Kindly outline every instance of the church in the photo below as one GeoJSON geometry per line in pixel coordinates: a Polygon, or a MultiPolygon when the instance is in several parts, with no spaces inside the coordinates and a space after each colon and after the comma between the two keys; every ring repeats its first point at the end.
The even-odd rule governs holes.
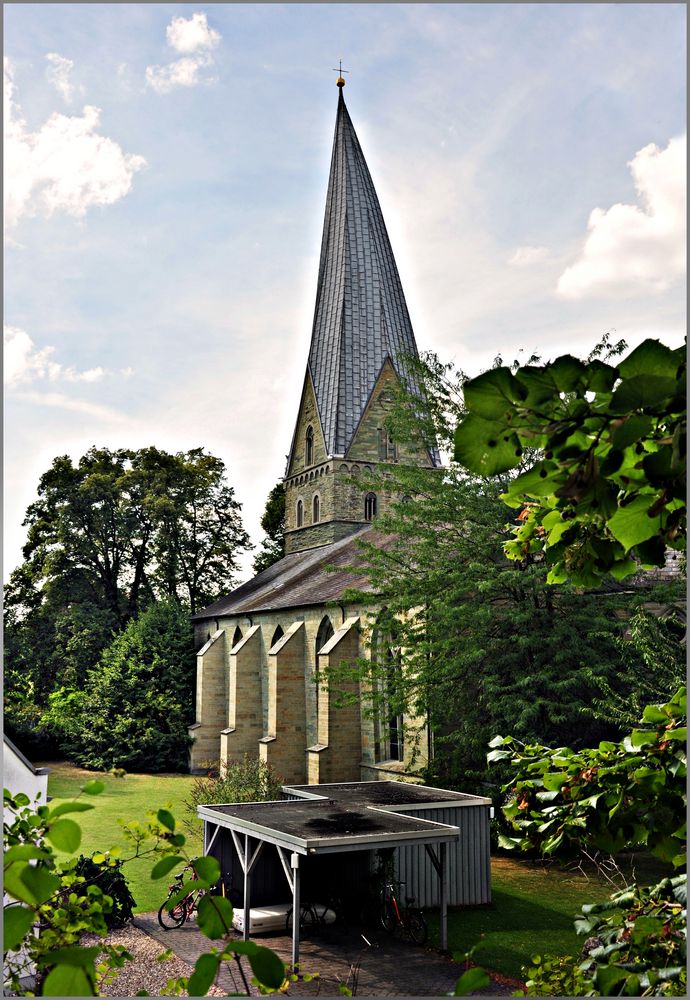
{"type": "Polygon", "coordinates": [[[386,416],[396,388],[407,380],[400,359],[418,353],[397,267],[374,186],[343,97],[344,79],[339,76],[336,120],[326,204],[312,335],[301,399],[286,467],[285,557],[194,616],[197,663],[196,722],[190,727],[192,772],[251,753],[272,766],[288,784],[334,783],[399,777],[426,764],[425,740],[413,750],[405,736],[408,720],[379,710],[366,712],[367,692],[355,682],[345,705],[328,686],[329,668],[371,657],[370,630],[364,609],[342,601],[347,589],[368,590],[366,577],[353,575],[358,540],[372,531],[372,521],[397,497],[358,486],[358,476],[398,462],[436,468],[441,464],[438,451],[399,447],[386,431],[386,416]]]}

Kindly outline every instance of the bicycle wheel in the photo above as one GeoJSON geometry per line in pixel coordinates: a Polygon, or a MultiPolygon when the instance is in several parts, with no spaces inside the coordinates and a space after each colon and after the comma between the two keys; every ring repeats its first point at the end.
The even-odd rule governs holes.
{"type": "Polygon", "coordinates": [[[426,943],[428,935],[428,930],[426,922],[421,912],[415,909],[407,910],[405,922],[407,934],[412,941],[418,945],[422,945],[426,943]]]}
{"type": "Polygon", "coordinates": [[[185,900],[180,901],[170,910],[166,910],[167,900],[160,908],[158,912],[158,921],[161,927],[165,929],[173,929],[182,926],[187,918],[187,909],[185,900]]]}
{"type": "Polygon", "coordinates": [[[392,904],[390,901],[384,901],[381,905],[379,913],[379,921],[384,930],[390,933],[394,932],[398,924],[396,914],[392,904]]]}
{"type": "MultiPolygon", "coordinates": [[[[299,926],[300,937],[307,936],[313,931],[316,925],[316,917],[311,906],[303,905],[300,909],[300,928],[299,926]]],[[[293,931],[293,908],[288,911],[286,918],[286,930],[291,936],[293,931]]]]}

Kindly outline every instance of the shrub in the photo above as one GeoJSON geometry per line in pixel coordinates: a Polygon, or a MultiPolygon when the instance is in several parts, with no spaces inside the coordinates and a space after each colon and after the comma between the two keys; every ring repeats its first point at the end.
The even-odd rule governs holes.
{"type": "Polygon", "coordinates": [[[246,753],[242,760],[232,760],[225,763],[208,763],[206,775],[198,777],[192,784],[189,797],[185,801],[186,820],[188,827],[193,829],[198,822],[197,813],[197,806],[212,803],[248,802],[272,800],[281,798],[284,780],[270,765],[246,753]]]}
{"type": "Polygon", "coordinates": [[[132,919],[134,906],[136,902],[130,891],[128,883],[122,871],[122,863],[111,859],[96,862],[93,857],[82,855],[78,859],[74,872],[76,876],[84,878],[86,886],[96,885],[104,895],[112,899],[112,906],[104,915],[106,925],[109,930],[123,927],[132,919]]]}

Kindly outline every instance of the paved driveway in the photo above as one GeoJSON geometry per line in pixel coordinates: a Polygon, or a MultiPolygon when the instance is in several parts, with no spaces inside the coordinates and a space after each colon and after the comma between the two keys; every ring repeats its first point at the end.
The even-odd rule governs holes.
{"type": "MultiPolygon", "coordinates": [[[[398,940],[382,931],[365,929],[371,948],[366,945],[358,929],[330,927],[300,943],[300,972],[305,973],[319,973],[318,982],[291,984],[289,994],[297,996],[340,996],[339,983],[346,983],[352,988],[352,968],[360,963],[356,994],[361,997],[378,996],[415,996],[440,997],[452,992],[464,966],[435,951],[398,940]]],[[[137,914],[134,923],[191,965],[212,944],[197,929],[193,922],[171,931],[162,930],[154,914],[137,914]]],[[[288,964],[291,956],[291,939],[286,935],[256,935],[256,942],[271,948],[288,964]]],[[[518,986],[492,977],[491,987],[477,993],[492,996],[509,996],[518,986]]],[[[232,972],[227,968],[221,973],[220,986],[228,992],[242,991],[242,981],[237,971],[232,972]]],[[[252,979],[248,964],[246,968],[247,980],[252,979]]]]}

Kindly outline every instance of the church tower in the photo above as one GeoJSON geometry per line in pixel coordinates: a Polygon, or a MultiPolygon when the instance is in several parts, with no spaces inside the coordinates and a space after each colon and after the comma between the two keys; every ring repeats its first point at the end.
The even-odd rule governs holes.
{"type": "Polygon", "coordinates": [[[418,353],[403,290],[379,202],[343,96],[344,79],[338,78],[339,95],[325,214],[311,343],[301,400],[285,475],[286,495],[285,541],[287,554],[322,546],[343,539],[366,524],[385,508],[386,497],[357,486],[357,475],[389,463],[403,462],[435,467],[441,464],[437,451],[410,453],[396,447],[385,430],[386,412],[401,381],[414,390],[403,370],[403,359],[418,353]]]}

